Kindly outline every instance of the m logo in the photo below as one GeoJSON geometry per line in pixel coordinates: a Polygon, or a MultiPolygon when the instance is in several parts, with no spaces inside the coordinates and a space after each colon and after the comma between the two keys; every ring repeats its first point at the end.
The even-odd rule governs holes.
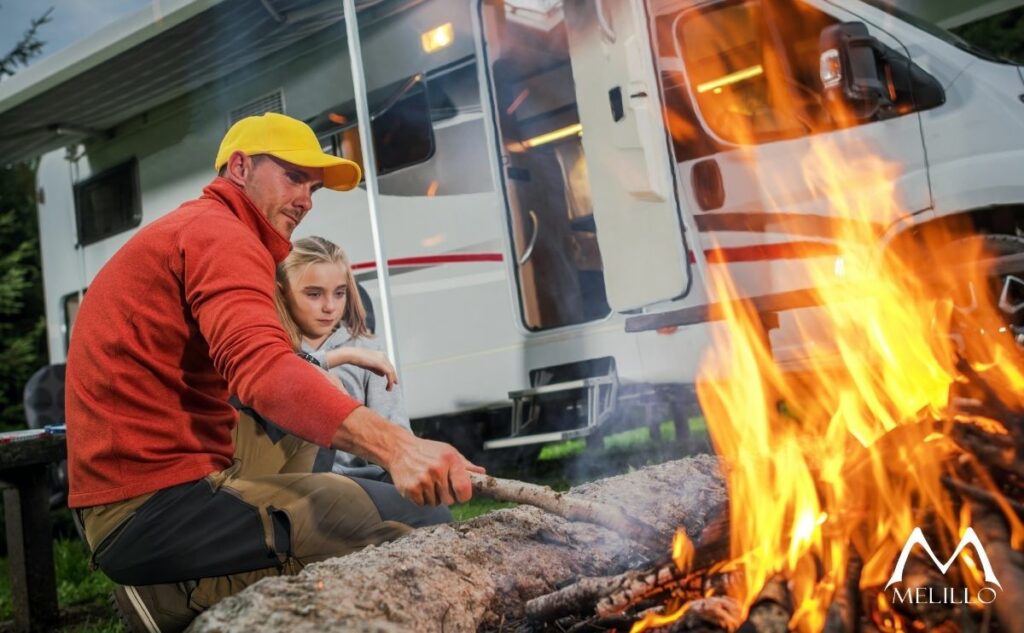
{"type": "Polygon", "coordinates": [[[894,583],[902,581],[905,566],[914,545],[920,545],[943,574],[945,574],[952,564],[968,544],[973,546],[979,560],[984,576],[984,581],[996,585],[1001,589],[1001,585],[995,576],[986,553],[973,528],[968,527],[958,545],[949,559],[944,563],[940,562],[925,538],[921,529],[917,526],[909,537],[901,553],[893,574],[884,588],[888,589],[894,583]]]}

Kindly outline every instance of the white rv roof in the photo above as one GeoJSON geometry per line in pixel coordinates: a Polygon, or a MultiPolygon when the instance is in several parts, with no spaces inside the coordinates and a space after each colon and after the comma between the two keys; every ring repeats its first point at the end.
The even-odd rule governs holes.
{"type": "MultiPolygon", "coordinates": [[[[88,137],[108,134],[121,122],[233,72],[343,19],[342,0],[162,0],[158,5],[160,12],[148,8],[109,26],[89,38],[40,61],[0,84],[0,161],[10,162],[35,156],[88,137]]],[[[356,3],[360,10],[394,8],[394,3],[387,0],[363,0],[356,3]]]]}

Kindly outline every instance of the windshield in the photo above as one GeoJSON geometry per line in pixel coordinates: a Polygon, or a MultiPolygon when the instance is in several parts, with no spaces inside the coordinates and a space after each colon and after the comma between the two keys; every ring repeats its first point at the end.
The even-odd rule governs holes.
{"type": "Polygon", "coordinates": [[[862,1],[920,29],[956,47],[987,60],[1002,63],[1014,64],[1014,62],[982,48],[933,23],[890,4],[884,0],[862,0],[862,1]]]}

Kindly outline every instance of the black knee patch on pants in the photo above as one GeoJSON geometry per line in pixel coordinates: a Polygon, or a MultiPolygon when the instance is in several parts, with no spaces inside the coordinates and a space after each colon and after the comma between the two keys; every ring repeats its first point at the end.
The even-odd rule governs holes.
{"type": "Polygon", "coordinates": [[[274,548],[277,553],[291,556],[292,552],[291,539],[291,521],[289,516],[285,510],[281,510],[270,506],[268,512],[272,523],[274,548]]]}
{"type": "MultiPolygon", "coordinates": [[[[134,515],[118,527],[97,546],[94,561],[109,577],[119,584],[138,585],[173,583],[200,578],[225,575],[278,566],[279,560],[277,553],[268,549],[259,508],[247,503],[225,489],[215,490],[205,479],[160,490],[138,508],[134,515]]],[[[272,515],[275,544],[285,541],[290,550],[290,537],[278,540],[278,520],[272,515]]],[[[291,526],[286,514],[278,511],[284,518],[280,528],[287,532],[291,526]]]]}
{"type": "Polygon", "coordinates": [[[421,527],[452,522],[452,514],[446,506],[419,506],[401,496],[393,484],[384,482],[356,477],[349,477],[364,490],[376,507],[383,521],[396,521],[414,527],[421,527]]]}

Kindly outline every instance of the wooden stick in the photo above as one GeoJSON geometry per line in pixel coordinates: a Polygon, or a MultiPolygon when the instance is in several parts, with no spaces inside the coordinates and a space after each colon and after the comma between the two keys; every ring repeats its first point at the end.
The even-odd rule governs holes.
{"type": "Polygon", "coordinates": [[[947,475],[943,475],[941,480],[946,487],[956,491],[976,501],[987,504],[999,511],[1003,510],[1001,504],[1004,503],[1020,516],[1024,516],[1024,504],[1014,500],[1004,495],[997,495],[979,487],[953,478],[947,475]]]}
{"type": "Polygon", "coordinates": [[[615,616],[645,597],[670,590],[686,577],[676,569],[674,562],[669,562],[653,568],[643,570],[639,569],[630,570],[617,576],[583,578],[575,583],[554,592],[529,600],[526,605],[526,614],[529,619],[539,622],[548,622],[567,615],[596,611],[597,615],[602,618],[615,616]]]}
{"type": "Polygon", "coordinates": [[[670,545],[669,539],[648,523],[626,514],[621,508],[592,501],[555,491],[549,487],[469,472],[474,492],[501,501],[511,501],[536,507],[571,521],[581,521],[601,526],[659,553],[668,552],[670,545]]]}
{"type": "Polygon", "coordinates": [[[557,591],[527,601],[525,610],[528,618],[537,622],[548,622],[562,617],[579,613],[593,612],[595,604],[603,597],[620,589],[623,585],[628,583],[627,576],[642,575],[642,572],[634,570],[620,576],[587,577],[557,591]]]}

